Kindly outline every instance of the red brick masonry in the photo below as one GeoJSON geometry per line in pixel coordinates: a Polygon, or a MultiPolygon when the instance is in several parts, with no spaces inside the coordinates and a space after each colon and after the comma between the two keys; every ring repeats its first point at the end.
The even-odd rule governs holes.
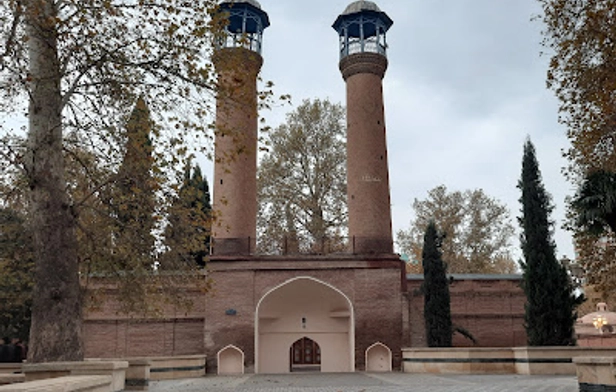
{"type": "MultiPolygon", "coordinates": [[[[306,276],[322,281],[338,289],[351,300],[355,314],[355,346],[356,370],[364,370],[365,350],[373,343],[380,342],[392,349],[394,368],[400,367],[401,347],[425,347],[425,335],[423,323],[423,298],[419,289],[424,277],[420,275],[404,275],[403,263],[394,255],[367,256],[349,255],[330,255],[325,256],[218,258],[208,264],[209,275],[214,281],[213,289],[207,295],[194,290],[189,292],[194,304],[190,311],[169,309],[163,318],[145,320],[118,314],[116,306],[110,302],[97,311],[88,312],[84,325],[86,356],[97,358],[207,354],[209,372],[215,369],[216,352],[231,343],[244,351],[247,372],[254,366],[254,324],[256,307],[260,299],[271,289],[295,277],[306,276]]],[[[480,346],[518,346],[526,344],[523,322],[525,296],[519,286],[520,277],[513,275],[454,275],[450,288],[453,322],[473,334],[480,346]]],[[[468,346],[473,343],[457,334],[454,339],[455,346],[468,346]]]]}

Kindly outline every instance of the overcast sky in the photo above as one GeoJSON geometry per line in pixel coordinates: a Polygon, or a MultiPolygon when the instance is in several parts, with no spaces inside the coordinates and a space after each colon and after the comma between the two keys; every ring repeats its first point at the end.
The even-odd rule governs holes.
{"type": "MultiPolygon", "coordinates": [[[[554,215],[558,255],[574,256],[571,235],[560,228],[564,217],[564,197],[573,193],[573,186],[566,182],[560,171],[567,164],[561,153],[568,145],[564,127],[557,123],[557,102],[544,83],[549,56],[541,56],[541,23],[530,19],[540,11],[537,0],[380,0],[376,4],[395,21],[387,35],[389,67],[383,81],[384,87],[393,225],[394,231],[408,227],[412,214],[411,204],[414,198],[424,199],[429,190],[443,183],[451,190],[481,189],[509,206],[514,226],[520,209],[517,182],[520,176],[523,144],[528,134],[535,145],[544,183],[556,206],[554,215]]],[[[307,98],[327,98],[345,104],[345,85],[338,69],[338,36],[330,26],[350,2],[339,0],[313,0],[308,2],[269,0],[260,0],[262,7],[269,15],[271,25],[264,33],[262,77],[274,81],[277,94],[290,93],[294,107],[307,98]]],[[[264,114],[271,126],[279,125],[290,106],[264,114]]],[[[515,238],[515,249],[519,250],[519,240],[515,238]]]]}
{"type": "MultiPolygon", "coordinates": [[[[430,189],[443,184],[451,191],[481,188],[489,195],[507,204],[516,230],[520,207],[517,183],[520,176],[523,144],[528,135],[535,145],[546,189],[552,194],[555,207],[553,215],[558,254],[574,257],[570,233],[561,228],[565,212],[565,197],[573,193],[573,186],[563,178],[562,169],[567,163],[561,153],[568,145],[564,127],[557,123],[558,106],[552,92],[546,89],[545,78],[549,57],[541,54],[541,22],[530,20],[541,11],[536,0],[380,0],[376,3],[395,22],[387,34],[389,67],[383,81],[388,145],[393,226],[394,232],[408,227],[413,213],[411,205],[415,198],[424,199],[430,189]]],[[[325,98],[345,104],[345,84],[338,69],[338,38],[331,25],[349,3],[345,0],[318,0],[304,1],[260,0],[262,7],[269,15],[271,26],[265,31],[264,40],[262,78],[274,82],[276,94],[291,94],[294,107],[308,98],[325,98]]],[[[262,113],[270,126],[278,126],[293,107],[286,106],[262,113]]],[[[213,181],[212,164],[203,162],[209,181],[213,181]]],[[[519,239],[514,238],[514,248],[519,256],[519,239]]]]}

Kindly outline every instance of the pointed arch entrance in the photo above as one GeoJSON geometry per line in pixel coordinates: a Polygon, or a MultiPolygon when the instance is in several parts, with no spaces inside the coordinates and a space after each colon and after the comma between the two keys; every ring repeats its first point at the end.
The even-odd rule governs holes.
{"type": "Polygon", "coordinates": [[[295,277],[269,290],[258,302],[255,314],[255,373],[286,373],[292,369],[292,359],[291,354],[295,343],[305,338],[315,343],[319,348],[320,370],[324,372],[354,372],[354,315],[352,303],[346,295],[333,286],[312,277],[295,277]]]}

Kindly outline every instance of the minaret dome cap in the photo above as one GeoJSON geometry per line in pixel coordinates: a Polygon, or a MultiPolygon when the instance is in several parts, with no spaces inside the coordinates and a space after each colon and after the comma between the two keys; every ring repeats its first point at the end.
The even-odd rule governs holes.
{"type": "Polygon", "coordinates": [[[378,7],[375,3],[370,1],[361,0],[350,3],[345,9],[337,18],[332,27],[340,34],[344,28],[348,36],[355,37],[369,37],[377,34],[377,24],[383,31],[387,31],[393,23],[390,17],[378,7]],[[363,25],[362,29],[359,25],[363,25]]]}
{"type": "Polygon", "coordinates": [[[224,0],[219,3],[223,4],[224,3],[229,4],[233,4],[246,3],[251,5],[256,8],[261,9],[262,9],[260,4],[258,1],[254,0],[244,0],[240,1],[228,0],[224,0]]]}
{"type": "Polygon", "coordinates": [[[341,15],[347,15],[356,13],[364,11],[382,12],[378,6],[374,2],[361,0],[360,1],[356,1],[348,5],[345,9],[341,15]]]}
{"type": "Polygon", "coordinates": [[[270,25],[269,18],[267,14],[261,7],[260,3],[255,0],[224,0],[219,3],[219,6],[222,11],[230,12],[229,23],[227,28],[231,33],[235,33],[239,32],[244,33],[254,33],[261,32],[270,25]],[[244,12],[245,9],[248,13],[244,12]]]}

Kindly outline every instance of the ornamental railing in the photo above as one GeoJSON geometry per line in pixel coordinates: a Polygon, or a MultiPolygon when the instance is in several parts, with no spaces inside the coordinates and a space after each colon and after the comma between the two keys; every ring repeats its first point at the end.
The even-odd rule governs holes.
{"type": "Polygon", "coordinates": [[[344,237],[325,237],[306,239],[286,236],[281,238],[256,241],[254,237],[228,238],[212,238],[210,253],[215,256],[234,255],[317,255],[340,254],[380,254],[393,252],[393,241],[391,237],[364,237],[360,236],[344,237]]]}
{"type": "Polygon", "coordinates": [[[348,44],[342,43],[340,50],[340,58],[343,58],[349,55],[360,53],[376,53],[381,55],[386,56],[386,52],[387,46],[382,42],[377,42],[375,38],[371,36],[371,39],[364,40],[363,42],[360,40],[349,40],[348,44]]]}

